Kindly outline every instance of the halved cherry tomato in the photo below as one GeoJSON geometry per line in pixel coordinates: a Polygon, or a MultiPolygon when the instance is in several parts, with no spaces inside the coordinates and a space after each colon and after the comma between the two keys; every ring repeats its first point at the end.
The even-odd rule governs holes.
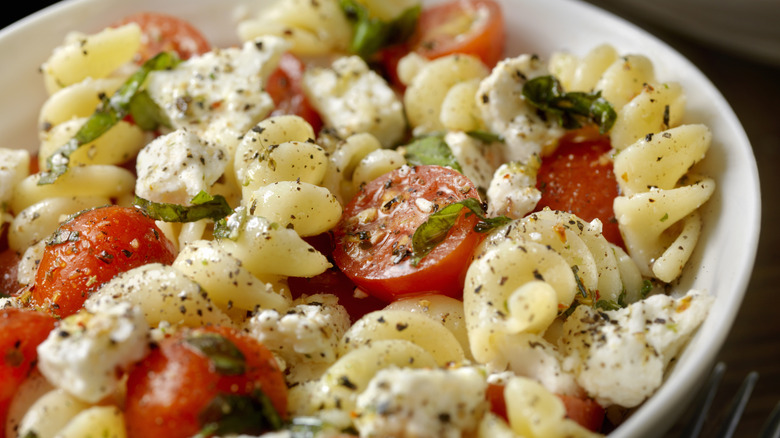
{"type": "Polygon", "coordinates": [[[22,286],[18,281],[17,275],[20,258],[16,252],[10,249],[6,249],[0,253],[0,296],[5,295],[16,295],[19,290],[22,286]]]}
{"type": "Polygon", "coordinates": [[[451,0],[425,9],[421,12],[415,33],[409,42],[413,50],[426,57],[432,59],[455,53],[469,54],[479,57],[488,66],[492,68],[503,56],[505,44],[505,31],[502,8],[495,0],[451,0]]]}
{"type": "MultiPolygon", "coordinates": [[[[600,432],[602,428],[605,417],[605,410],[594,400],[588,398],[584,399],[572,396],[556,394],[562,401],[566,410],[566,416],[579,424],[585,428],[594,432],[600,432]]],[[[504,396],[504,385],[498,384],[489,384],[486,393],[486,397],[490,405],[491,412],[508,421],[506,402],[504,396]]]]}
{"type": "Polygon", "coordinates": [[[5,435],[5,425],[9,407],[12,398],[19,387],[32,370],[37,360],[37,346],[46,339],[56,324],[56,319],[49,315],[30,309],[6,308],[8,309],[0,309],[0,426],[0,438],[5,435]]]}
{"type": "Polygon", "coordinates": [[[607,156],[611,149],[608,137],[599,135],[596,129],[588,128],[569,132],[560,139],[558,147],[551,156],[543,158],[537,177],[537,185],[543,194],[537,206],[538,210],[544,207],[572,213],[587,221],[599,218],[602,223],[604,236],[609,242],[623,247],[623,243],[613,209],[613,202],[618,193],[618,186],[614,175],[612,162],[607,156]]]}
{"type": "Polygon", "coordinates": [[[303,295],[322,294],[332,294],[338,296],[338,301],[347,311],[353,323],[366,314],[383,308],[388,304],[370,295],[364,297],[355,295],[356,284],[337,268],[332,268],[312,278],[294,277],[288,277],[288,283],[293,299],[297,298],[303,295]]]}
{"type": "Polygon", "coordinates": [[[301,60],[291,53],[286,53],[281,57],[278,67],[269,77],[266,90],[272,98],[276,106],[271,115],[298,115],[305,119],[312,127],[315,133],[319,131],[322,125],[322,121],[319,115],[309,102],[302,88],[302,81],[305,65],[301,60]]]}
{"type": "Polygon", "coordinates": [[[73,218],[61,224],[46,247],[36,274],[31,296],[31,304],[44,309],[60,317],[65,317],[78,311],[91,293],[117,274],[142,265],[155,262],[171,264],[175,257],[175,248],[156,225],[153,219],[137,208],[114,206],[107,206],[81,212],[73,218]]]}
{"type": "MultiPolygon", "coordinates": [[[[183,438],[195,435],[210,423],[230,420],[219,416],[226,414],[216,402],[231,397],[251,403],[258,400],[254,395],[259,390],[265,395],[281,418],[286,418],[287,402],[287,390],[284,378],[271,352],[252,337],[231,328],[216,326],[207,326],[193,329],[182,329],[171,336],[162,340],[157,347],[131,371],[127,379],[126,415],[128,438],[150,437],[183,438]]],[[[223,430],[223,432],[260,434],[266,430],[257,430],[258,425],[250,421],[239,425],[233,424],[239,429],[223,430]]]]}
{"type": "Polygon", "coordinates": [[[178,17],[155,12],[142,12],[125,17],[111,26],[116,27],[130,23],[137,23],[142,31],[142,46],[138,54],[137,64],[141,64],[150,58],[163,51],[176,51],[181,59],[187,59],[195,55],[202,54],[211,50],[211,45],[202,33],[190,23],[178,17]]]}
{"type": "Polygon", "coordinates": [[[412,247],[411,238],[415,231],[436,209],[467,198],[480,199],[475,187],[468,178],[449,168],[431,165],[427,166],[406,166],[375,179],[364,186],[345,208],[343,216],[334,233],[336,241],[333,258],[339,268],[364,291],[384,301],[390,302],[396,299],[428,292],[440,293],[457,298],[461,297],[465,272],[481,236],[473,230],[478,220],[474,215],[467,215],[465,208],[442,243],[437,246],[414,267],[410,261],[412,247]]]}

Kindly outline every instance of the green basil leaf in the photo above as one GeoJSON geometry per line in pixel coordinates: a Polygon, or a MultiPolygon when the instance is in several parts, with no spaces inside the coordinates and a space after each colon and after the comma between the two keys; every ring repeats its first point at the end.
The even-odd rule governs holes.
{"type": "Polygon", "coordinates": [[[602,299],[597,301],[594,305],[594,307],[599,309],[611,311],[615,310],[619,310],[621,307],[619,304],[613,301],[609,300],[602,299]]]}
{"type": "Polygon", "coordinates": [[[430,215],[428,219],[416,229],[412,237],[412,253],[410,261],[414,267],[439,244],[445,239],[449,231],[453,227],[463,208],[467,208],[480,219],[474,229],[478,232],[486,232],[510,222],[511,218],[504,216],[489,218],[485,216],[485,211],[481,203],[476,198],[468,198],[449,205],[430,215]]]}
{"type": "Polygon", "coordinates": [[[378,51],[388,46],[406,41],[414,31],[421,11],[421,5],[416,5],[406,9],[397,17],[390,21],[384,21],[371,17],[367,8],[354,0],[340,0],[340,5],[348,20],[353,23],[353,36],[350,46],[349,51],[367,60],[378,51]]]}
{"type": "Polygon", "coordinates": [[[136,196],[133,204],[144,210],[148,215],[156,220],[167,222],[193,222],[207,218],[217,221],[231,214],[233,210],[229,205],[224,197],[220,195],[212,196],[202,191],[191,200],[193,205],[189,206],[169,203],[159,203],[147,200],[136,196]]]}
{"type": "Polygon", "coordinates": [[[136,125],[143,130],[148,131],[152,131],[157,129],[161,126],[170,128],[171,126],[169,119],[165,113],[150,96],[146,90],[143,90],[134,95],[129,104],[129,113],[136,125]]]}
{"type": "Polygon", "coordinates": [[[233,342],[218,333],[206,332],[196,332],[184,339],[186,343],[197,349],[209,358],[218,373],[224,375],[240,375],[244,373],[246,369],[246,361],[244,355],[233,342]]]}
{"type": "Polygon", "coordinates": [[[501,142],[502,143],[504,142],[504,138],[500,135],[488,131],[480,130],[473,130],[471,131],[467,131],[466,134],[471,137],[487,143],[501,142]]]}
{"type": "Polygon", "coordinates": [[[276,410],[268,396],[258,389],[247,395],[243,395],[220,393],[199,413],[198,418],[202,428],[197,437],[223,436],[235,434],[260,435],[265,432],[279,430],[285,425],[281,416],[276,410]]]}
{"type": "Polygon", "coordinates": [[[409,165],[437,165],[445,167],[450,167],[455,170],[462,173],[462,169],[448,145],[441,136],[425,136],[414,141],[405,147],[405,157],[409,165]]]}
{"type": "Polygon", "coordinates": [[[55,151],[46,161],[46,171],[42,173],[38,181],[38,185],[44,185],[53,183],[68,170],[70,155],[80,147],[97,139],[128,114],[131,101],[143,84],[151,71],[174,68],[180,60],[173,52],[163,52],[145,62],[134,74],[130,76],[112,96],[104,96],[95,111],[68,142],[55,151]]]}
{"type": "Polygon", "coordinates": [[[557,118],[559,124],[567,129],[575,129],[580,127],[585,123],[593,123],[599,126],[599,131],[603,134],[609,132],[618,116],[610,103],[600,96],[600,92],[591,93],[575,92],[565,92],[559,80],[552,75],[535,77],[527,81],[523,87],[522,94],[527,102],[551,116],[557,118]]]}

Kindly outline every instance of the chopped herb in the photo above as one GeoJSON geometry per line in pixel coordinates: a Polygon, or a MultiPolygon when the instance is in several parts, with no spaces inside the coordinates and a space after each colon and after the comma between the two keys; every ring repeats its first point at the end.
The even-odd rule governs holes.
{"type": "Polygon", "coordinates": [[[208,332],[197,332],[185,338],[185,342],[201,352],[210,359],[217,372],[223,375],[240,375],[244,373],[246,369],[246,362],[243,354],[233,342],[220,334],[208,332]]]}
{"type": "Polygon", "coordinates": [[[588,293],[579,275],[579,268],[577,265],[573,265],[571,269],[572,269],[575,279],[576,284],[581,296],[584,298],[588,298],[588,293]]]}
{"type": "Polygon", "coordinates": [[[486,131],[480,130],[473,130],[471,131],[467,131],[466,134],[473,138],[477,139],[484,142],[489,143],[499,142],[503,143],[504,139],[501,135],[486,131]]]}
{"type": "Polygon", "coordinates": [[[367,7],[354,0],[340,0],[340,5],[346,16],[353,24],[353,37],[348,51],[367,59],[383,48],[404,42],[411,36],[415,29],[422,7],[418,4],[405,9],[399,16],[390,21],[384,21],[371,17],[367,7]]]}
{"type": "Polygon", "coordinates": [[[70,231],[58,229],[54,234],[51,239],[46,242],[46,246],[55,245],[67,242],[75,242],[79,240],[80,235],[78,231],[70,231]]]}
{"type": "Polygon", "coordinates": [[[662,222],[665,222],[669,217],[668,213],[665,213],[663,217],[659,220],[662,222]]]}
{"type": "Polygon", "coordinates": [[[201,191],[191,200],[192,206],[186,206],[178,204],[166,203],[158,203],[141,198],[136,195],[134,204],[142,209],[150,216],[156,220],[167,222],[193,222],[207,218],[217,221],[231,214],[233,210],[228,204],[225,198],[220,195],[210,195],[203,191],[201,191]]]}
{"type": "Polygon", "coordinates": [[[427,220],[416,229],[412,237],[412,252],[411,263],[414,267],[439,244],[445,239],[449,231],[453,227],[463,208],[467,208],[480,219],[473,229],[478,232],[485,232],[508,223],[512,220],[505,216],[501,216],[490,218],[486,218],[484,207],[476,198],[468,198],[463,200],[450,204],[429,216],[427,220]]]}
{"type": "Polygon", "coordinates": [[[462,169],[451,150],[449,146],[441,136],[425,136],[414,141],[405,147],[405,157],[409,165],[437,165],[451,168],[462,173],[462,169]]]}
{"type": "Polygon", "coordinates": [[[648,279],[649,280],[644,280],[642,288],[640,290],[640,295],[641,299],[645,299],[653,289],[653,285],[652,281],[648,279]]]}
{"type": "Polygon", "coordinates": [[[523,87],[522,94],[527,102],[557,119],[560,125],[567,129],[576,129],[587,123],[594,123],[599,126],[599,131],[603,134],[609,132],[615,122],[617,115],[611,104],[602,97],[600,91],[594,93],[572,92],[565,92],[558,79],[551,75],[535,77],[526,82],[523,87]]]}
{"type": "Polygon", "coordinates": [[[143,130],[148,131],[152,131],[162,126],[171,127],[170,121],[164,112],[150,96],[145,89],[135,94],[130,101],[129,106],[129,113],[136,125],[143,130]]]}
{"type": "Polygon", "coordinates": [[[121,120],[129,113],[130,102],[137,93],[151,71],[174,68],[179,62],[179,58],[172,52],[162,52],[144,63],[111,97],[104,96],[94,113],[87,120],[70,140],[54,152],[46,161],[46,171],[41,174],[37,185],[44,185],[53,183],[68,170],[70,155],[80,147],[97,139],[121,120]]]}
{"type": "Polygon", "coordinates": [[[258,388],[248,395],[227,394],[223,393],[219,394],[199,413],[198,419],[203,428],[195,437],[223,436],[237,434],[259,435],[265,432],[278,430],[284,427],[284,421],[273,405],[268,396],[258,388]]]}

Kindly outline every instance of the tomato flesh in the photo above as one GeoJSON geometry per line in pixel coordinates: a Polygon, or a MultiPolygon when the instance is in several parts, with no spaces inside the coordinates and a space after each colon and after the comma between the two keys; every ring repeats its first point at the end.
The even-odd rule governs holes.
{"type": "Polygon", "coordinates": [[[411,39],[413,50],[426,57],[432,59],[456,53],[467,54],[477,56],[488,66],[492,68],[502,59],[505,45],[505,29],[502,9],[495,0],[454,0],[435,5],[422,11],[414,34],[411,39]]]}
{"type": "Polygon", "coordinates": [[[319,131],[322,126],[322,120],[318,113],[310,103],[305,95],[302,86],[302,80],[305,66],[301,60],[291,53],[285,53],[281,58],[278,66],[269,77],[266,89],[275,104],[275,108],[270,115],[298,115],[305,119],[312,127],[315,133],[319,131]]]}
{"type": "Polygon", "coordinates": [[[112,25],[116,27],[130,23],[135,23],[140,26],[142,33],[142,45],[137,56],[136,63],[141,64],[161,52],[168,51],[175,51],[181,59],[188,59],[193,56],[205,53],[211,50],[211,45],[202,33],[190,23],[178,17],[155,12],[143,12],[127,16],[112,25]]]}
{"type": "Polygon", "coordinates": [[[602,224],[604,237],[610,242],[619,246],[624,246],[613,210],[613,202],[619,191],[611,160],[607,156],[611,149],[608,137],[599,135],[596,130],[589,129],[569,132],[562,137],[556,150],[551,156],[543,158],[537,177],[537,185],[542,193],[537,209],[548,208],[572,213],[587,221],[599,219],[602,224]]]}
{"type": "MultiPolygon", "coordinates": [[[[22,383],[33,369],[37,360],[37,346],[46,339],[56,324],[56,319],[49,315],[30,309],[7,308],[0,310],[0,425],[5,425],[9,407],[13,397],[22,383]]],[[[0,431],[0,437],[4,436],[4,426],[0,431]]]]}
{"type": "Polygon", "coordinates": [[[343,216],[334,233],[336,241],[333,258],[338,267],[362,290],[388,303],[399,298],[433,292],[460,298],[466,270],[474,249],[482,237],[473,229],[478,219],[464,210],[442,243],[437,246],[415,266],[411,262],[412,249],[411,238],[417,228],[437,209],[467,198],[480,199],[473,183],[460,173],[448,168],[431,166],[405,166],[378,178],[365,185],[345,208],[343,216]]]}
{"type": "Polygon", "coordinates": [[[204,426],[199,416],[213,399],[221,394],[248,395],[258,388],[269,398],[273,406],[282,417],[286,417],[287,403],[287,391],[283,376],[271,352],[253,338],[231,328],[218,326],[208,326],[194,329],[184,329],[161,341],[158,346],[130,372],[127,383],[126,416],[128,437],[132,438],[156,436],[170,438],[195,436],[204,426]],[[198,333],[215,333],[230,341],[244,356],[245,368],[243,373],[232,375],[219,372],[211,358],[187,342],[187,337],[198,333]]]}
{"type": "Polygon", "coordinates": [[[17,293],[22,286],[18,281],[18,267],[20,260],[19,254],[9,248],[0,253],[0,296],[5,295],[17,295],[17,293]]]}
{"type": "Polygon", "coordinates": [[[58,317],[65,317],[78,311],[91,293],[119,273],[150,263],[171,264],[175,257],[175,248],[156,225],[153,219],[137,208],[108,206],[85,211],[60,225],[54,236],[54,241],[46,246],[37,272],[31,295],[31,305],[45,309],[58,317]]]}

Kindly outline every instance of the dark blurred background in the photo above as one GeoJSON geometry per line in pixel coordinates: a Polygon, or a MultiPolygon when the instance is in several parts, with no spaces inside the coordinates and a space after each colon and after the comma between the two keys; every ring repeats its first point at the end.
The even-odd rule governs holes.
{"type": "MultiPolygon", "coordinates": [[[[712,427],[728,407],[729,400],[735,394],[743,379],[752,370],[758,371],[759,378],[735,437],[756,437],[767,416],[780,400],[780,318],[777,314],[780,307],[780,228],[772,218],[780,218],[778,190],[780,184],[780,63],[766,58],[759,59],[746,50],[726,46],[678,25],[678,21],[664,20],[630,7],[631,2],[612,0],[588,0],[593,4],[610,11],[647,30],[675,48],[700,68],[723,94],[741,121],[751,142],[758,165],[762,190],[762,230],[755,268],[748,290],[732,331],[718,357],[727,367],[721,387],[717,394],[708,424],[712,427]]],[[[15,2],[13,11],[4,13],[0,24],[4,27],[52,3],[44,1],[15,2]]],[[[780,1],[770,0],[762,4],[775,8],[769,12],[780,15],[780,1]]],[[[700,29],[704,19],[692,16],[700,29]]],[[[780,60],[780,42],[774,46],[778,52],[776,58],[780,60]]],[[[749,23],[737,23],[743,28],[749,28],[749,23]]],[[[719,28],[719,32],[729,33],[728,28],[719,28]]],[[[699,2],[708,7],[708,2],[699,2]]]]}

